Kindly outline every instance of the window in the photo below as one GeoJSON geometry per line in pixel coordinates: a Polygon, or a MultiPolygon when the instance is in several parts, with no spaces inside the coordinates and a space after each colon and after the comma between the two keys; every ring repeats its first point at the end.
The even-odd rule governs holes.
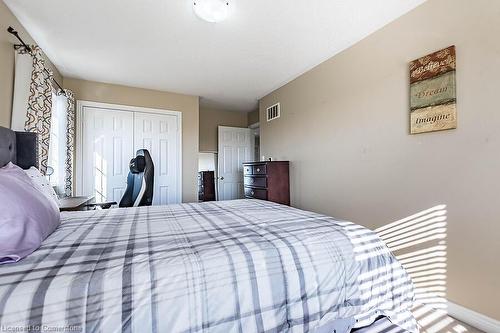
{"type": "Polygon", "coordinates": [[[52,94],[52,111],[50,135],[50,141],[48,161],[48,166],[53,168],[53,173],[48,176],[50,183],[54,188],[56,192],[60,196],[64,194],[65,178],[65,168],[66,152],[67,148],[66,143],[66,138],[67,114],[66,110],[67,104],[67,98],[63,95],[58,95],[55,93],[52,94]]]}

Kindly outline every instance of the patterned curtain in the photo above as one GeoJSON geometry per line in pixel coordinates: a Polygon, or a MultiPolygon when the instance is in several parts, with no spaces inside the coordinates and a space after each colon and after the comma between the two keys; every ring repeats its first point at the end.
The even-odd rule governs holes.
{"type": "Polygon", "coordinates": [[[37,46],[31,46],[33,59],[33,67],[30,86],[30,95],[28,100],[27,117],[24,127],[25,131],[38,133],[39,138],[38,147],[38,151],[39,169],[42,174],[46,174],[50,139],[51,112],[52,104],[52,88],[51,81],[53,73],[49,72],[47,73],[45,69],[45,63],[41,49],[37,46]]]}
{"type": "Polygon", "coordinates": [[[76,115],[74,93],[68,89],[64,89],[64,93],[67,99],[67,121],[66,150],[65,173],[65,194],[70,197],[73,193],[73,171],[75,148],[75,129],[76,123],[75,121],[76,115]]]}

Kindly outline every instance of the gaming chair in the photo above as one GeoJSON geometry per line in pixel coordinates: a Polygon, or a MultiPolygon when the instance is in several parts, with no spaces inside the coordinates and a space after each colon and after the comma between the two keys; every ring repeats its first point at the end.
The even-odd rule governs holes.
{"type": "Polygon", "coordinates": [[[127,178],[127,187],[123,196],[119,204],[119,207],[151,206],[153,198],[154,174],[154,164],[148,150],[144,149],[139,149],[136,154],[136,157],[131,160],[129,165],[130,171],[127,178]]]}

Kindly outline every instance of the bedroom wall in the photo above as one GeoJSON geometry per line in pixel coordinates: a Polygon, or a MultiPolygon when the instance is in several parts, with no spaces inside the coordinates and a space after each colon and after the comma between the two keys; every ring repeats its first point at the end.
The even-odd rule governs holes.
{"type": "Polygon", "coordinates": [[[198,142],[199,132],[199,100],[198,96],[185,95],[161,91],[152,90],[74,79],[64,78],[64,87],[73,90],[77,100],[82,100],[115,104],[133,106],[156,108],[182,112],[182,160],[183,202],[192,202],[197,201],[198,142]]]}
{"type": "Polygon", "coordinates": [[[249,126],[258,122],[259,122],[259,109],[252,111],[247,114],[247,121],[249,126]]]}
{"type": "MultiPolygon", "coordinates": [[[[31,36],[26,31],[4,3],[0,1],[0,59],[0,126],[10,127],[12,109],[12,105],[14,81],[14,64],[15,52],[13,48],[14,44],[18,43],[17,39],[9,33],[7,32],[7,28],[11,26],[18,31],[20,35],[26,43],[31,44],[35,43],[31,36]]],[[[62,78],[59,72],[47,58],[46,61],[47,66],[54,71],[54,78],[60,83],[62,82],[62,78]]]]}
{"type": "Polygon", "coordinates": [[[291,193],[294,206],[350,220],[374,229],[439,204],[447,204],[447,298],[452,301],[500,321],[500,274],[500,114],[498,104],[500,88],[500,1],[484,0],[431,0],[260,100],[260,116],[265,117],[265,107],[281,102],[281,119],[261,123],[261,155],[291,161],[291,193]],[[409,92],[408,63],[413,59],[454,44],[457,52],[457,85],[458,129],[417,135],[409,135],[409,92]]]}
{"type": "Polygon", "coordinates": [[[247,113],[243,112],[220,110],[201,107],[199,116],[200,120],[199,149],[200,152],[212,152],[218,150],[218,126],[244,127],[248,127],[247,117],[247,113]]]}

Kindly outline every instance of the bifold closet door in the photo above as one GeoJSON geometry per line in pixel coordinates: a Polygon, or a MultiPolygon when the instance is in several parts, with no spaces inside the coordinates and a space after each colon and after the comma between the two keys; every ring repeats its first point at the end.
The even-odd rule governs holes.
{"type": "Polygon", "coordinates": [[[134,115],[132,112],[86,107],[84,111],[83,136],[83,159],[82,163],[83,181],[83,193],[86,195],[94,195],[97,202],[112,201],[119,202],[126,188],[126,180],[129,170],[129,162],[134,153],[133,145],[134,115]]]}
{"type": "Polygon", "coordinates": [[[95,196],[97,202],[112,201],[120,202],[127,185],[127,178],[130,160],[136,156],[136,151],[140,149],[148,149],[153,160],[155,170],[154,174],[153,205],[163,205],[181,202],[181,175],[180,166],[181,161],[180,116],[155,112],[145,112],[122,110],[111,105],[107,106],[83,106],[81,114],[82,118],[81,155],[78,159],[78,167],[82,180],[78,189],[78,194],[95,196]]]}
{"type": "Polygon", "coordinates": [[[171,115],[165,115],[153,113],[146,113],[136,112],[134,115],[134,151],[141,149],[147,149],[152,157],[155,169],[154,176],[154,184],[153,205],[161,205],[178,203],[182,200],[179,196],[180,174],[179,170],[180,146],[179,138],[178,117],[171,115]]]}

